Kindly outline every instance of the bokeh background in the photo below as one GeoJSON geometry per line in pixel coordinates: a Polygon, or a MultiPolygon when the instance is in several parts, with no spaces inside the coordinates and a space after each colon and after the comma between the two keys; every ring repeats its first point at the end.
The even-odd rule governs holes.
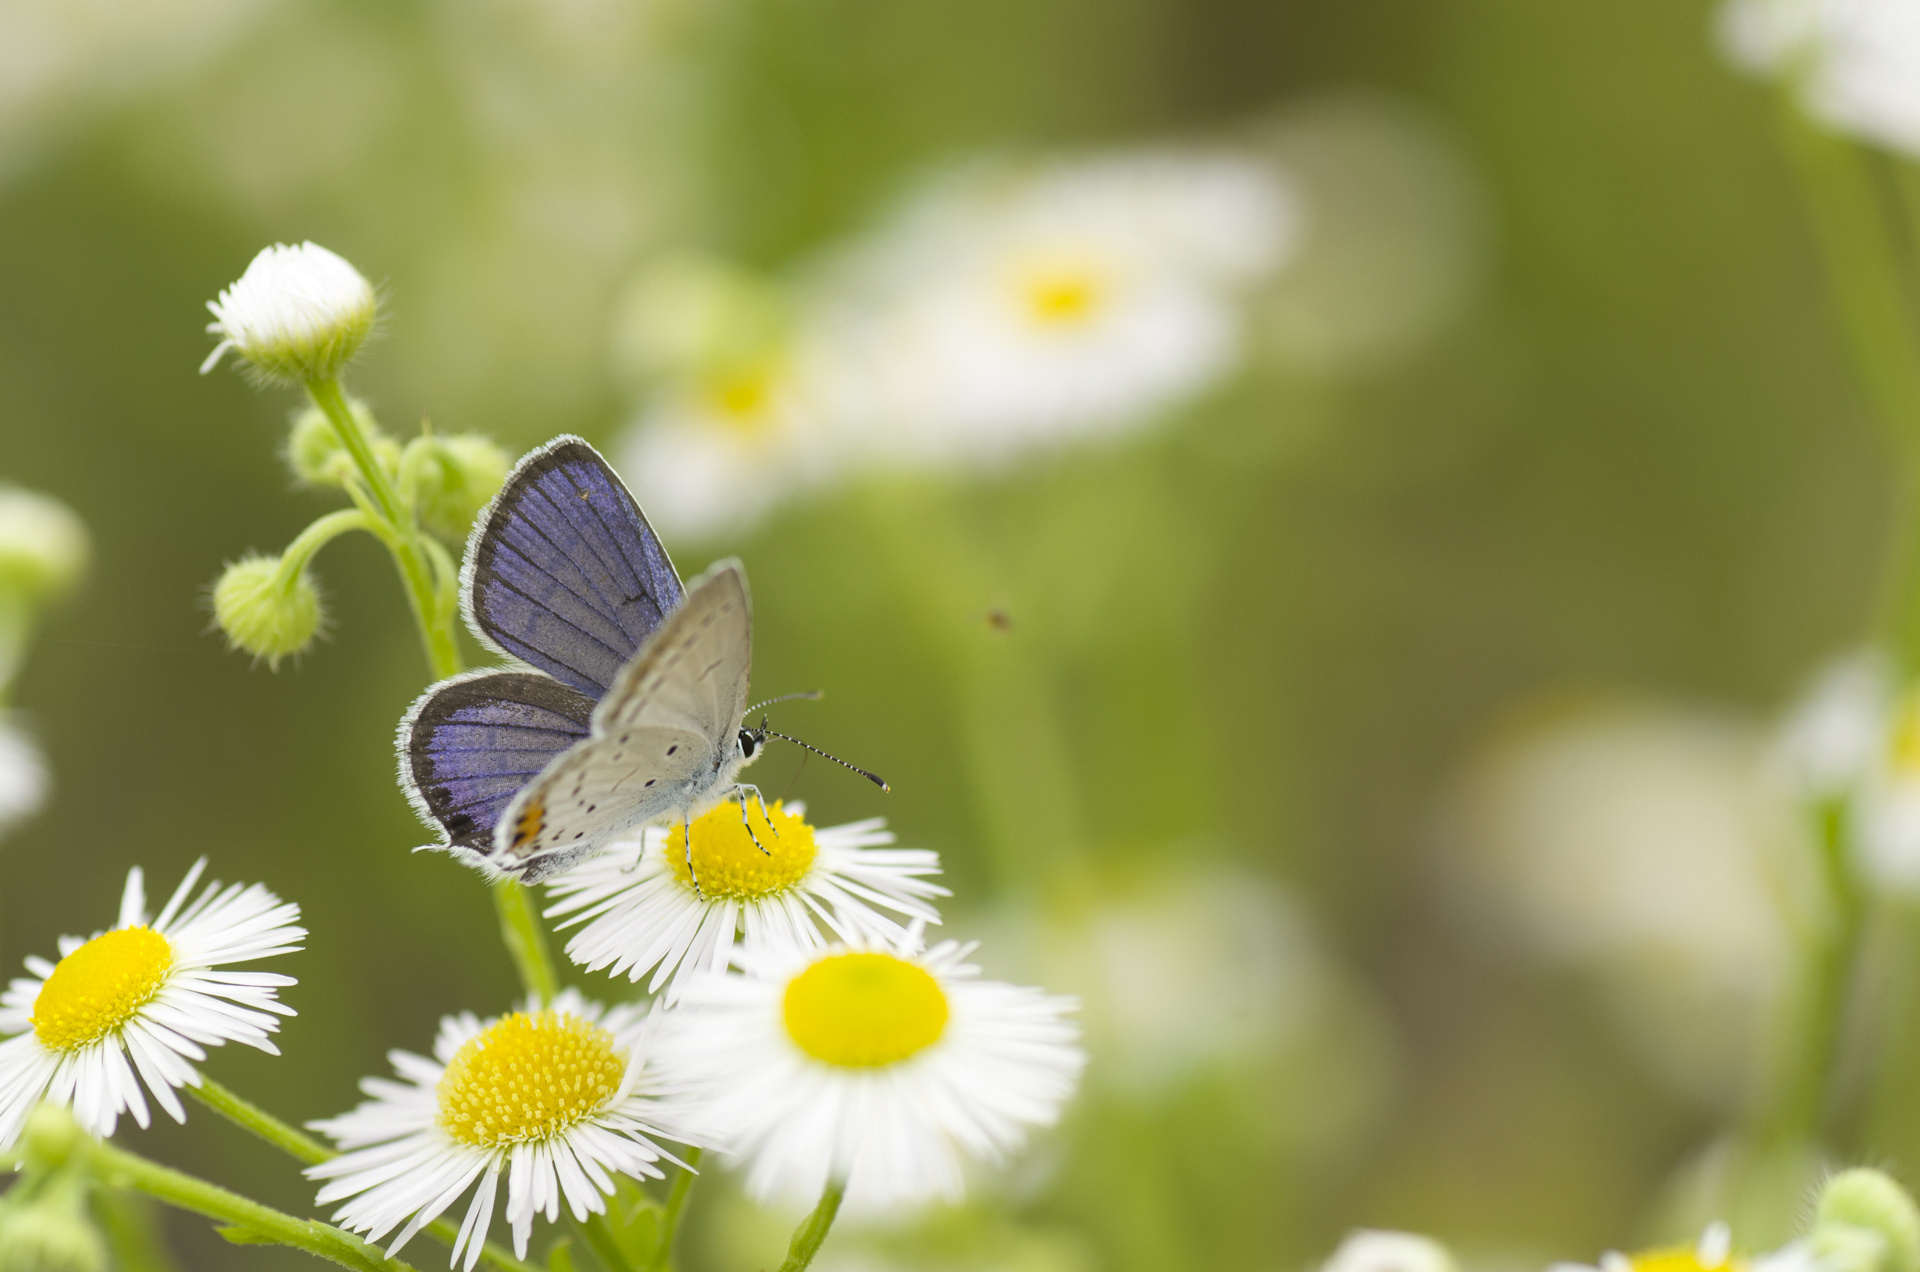
{"type": "MultiPolygon", "coordinates": [[[[1526,1267],[1659,1235],[1703,1149],[1740,1112],[1783,941],[1754,861],[1785,824],[1757,784],[1771,721],[1816,665],[1863,633],[1889,520],[1883,457],[1831,317],[1811,235],[1775,139],[1773,98],[1723,65],[1698,0],[476,0],[0,0],[0,476],[67,500],[95,536],[92,576],[47,622],[12,696],[49,754],[55,794],[0,850],[0,953],[12,961],[104,922],[130,864],[166,888],[196,856],[302,903],[312,934],[278,1060],[230,1047],[210,1071],[290,1119],[338,1113],[391,1046],[424,1049],[442,1012],[504,1009],[515,988],[479,878],[433,855],[393,782],[391,731],[425,677],[399,588],[371,540],[343,540],[318,566],[336,620],[331,639],[276,675],[224,650],[203,599],[222,561],[283,544],[331,501],[295,486],[278,456],[293,398],[195,370],[209,347],[203,306],[267,242],[321,241],[382,285],[386,323],[350,377],[388,426],[484,431],[516,451],[567,430],[613,445],[638,409],[616,345],[624,296],[650,260],[694,250],[777,273],[851,234],[918,174],[982,154],[1049,154],[1259,138],[1288,164],[1309,213],[1297,285],[1271,298],[1280,337],[1147,431],[990,471],[866,476],[788,502],[752,528],[669,543],[684,573],[737,551],[755,584],[759,690],[827,689],[783,725],[890,778],[892,795],[777,750],[756,773],[830,822],[885,813],[904,842],[944,854],[950,934],[984,937],[987,968],[1085,994],[1093,1067],[1068,1122],[959,1209],[834,1234],[823,1267],[1146,1271],[1304,1268],[1355,1224],[1431,1231],[1476,1267],[1526,1267]]],[[[286,1161],[200,1110],[186,1127],[127,1133],[136,1146],[304,1213],[311,1195],[286,1161]]],[[[700,1191],[685,1261],[694,1269],[771,1265],[790,1225],[717,1186],[700,1191]]],[[[1851,1150],[1878,1161],[1920,1163],[1920,1108],[1902,1085],[1900,1013],[1884,1071],[1862,1075],[1851,1150]]],[[[186,1268],[294,1268],[302,1255],[224,1245],[195,1219],[168,1224],[186,1268]]]]}

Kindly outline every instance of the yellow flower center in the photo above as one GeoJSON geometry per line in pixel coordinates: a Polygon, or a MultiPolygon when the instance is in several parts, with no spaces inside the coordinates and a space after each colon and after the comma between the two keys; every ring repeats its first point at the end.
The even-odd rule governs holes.
{"type": "Polygon", "coordinates": [[[1039,325],[1053,327],[1074,326],[1088,321],[1105,298],[1107,287],[1099,272],[1087,265],[1055,265],[1027,270],[1020,278],[1020,292],[1029,316],[1039,325]]]}
{"type": "Polygon", "coordinates": [[[1920,688],[1905,693],[1896,711],[1891,746],[1894,766],[1910,777],[1920,777],[1920,688]]]}
{"type": "Polygon", "coordinates": [[[757,437],[767,431],[774,421],[774,406],[781,369],[780,360],[772,356],[731,364],[716,369],[706,378],[705,391],[717,421],[727,430],[749,438],[757,437]]]}
{"type": "Polygon", "coordinates": [[[628,1058],[608,1031],[576,1016],[549,1010],[537,1014],[511,1013],[462,1045],[447,1066],[438,1086],[439,1124],[457,1141],[486,1149],[549,1138],[604,1108],[620,1085],[628,1058]]]}
{"type": "Polygon", "coordinates": [[[808,1054],[827,1063],[850,1067],[878,1067],[904,1060],[939,1040],[949,1018],[948,1001],[937,980],[926,969],[888,954],[850,953],[823,958],[789,982],[784,997],[784,1020],[789,1035],[808,1054]]]}
{"type": "Polygon", "coordinates": [[[1661,1248],[1642,1252],[1629,1256],[1633,1272],[1727,1272],[1744,1268],[1744,1263],[1726,1255],[1717,1264],[1708,1265],[1701,1260],[1698,1247],[1690,1245],[1661,1248]]]}
{"type": "Polygon", "coordinates": [[[142,925],[105,932],[62,958],[36,998],[31,1019],[37,1039],[50,1050],[69,1051],[91,1044],[119,1029],[159,992],[174,964],[174,951],[166,937],[142,925]]]}
{"type": "MultiPolygon", "coordinates": [[[[700,890],[707,898],[754,899],[772,895],[795,885],[809,872],[817,852],[813,830],[802,818],[787,812],[778,800],[763,815],[758,799],[747,800],[747,821],[743,821],[739,802],[725,801],[692,823],[692,863],[700,890]]],[[[685,825],[672,826],[664,846],[665,859],[674,876],[691,889],[694,881],[688,870],[685,825]]]]}

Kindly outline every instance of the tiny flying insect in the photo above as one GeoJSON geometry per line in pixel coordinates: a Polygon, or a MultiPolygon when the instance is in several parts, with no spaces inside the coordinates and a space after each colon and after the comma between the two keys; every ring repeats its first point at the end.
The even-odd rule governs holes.
{"type": "Polygon", "coordinates": [[[685,586],[630,492],[596,450],[579,437],[561,436],[523,457],[477,522],[467,544],[461,577],[461,608],[480,642],[523,665],[521,669],[488,669],[456,675],[429,688],[404,715],[397,736],[400,783],[423,820],[444,836],[437,846],[487,873],[535,883],[564,871],[649,823],[671,818],[687,824],[725,799],[761,799],[758,789],[736,779],[772,737],[797,743],[888,788],[881,778],[768,728],[746,726],[751,654],[751,609],[743,566],[729,557],[685,586]]]}

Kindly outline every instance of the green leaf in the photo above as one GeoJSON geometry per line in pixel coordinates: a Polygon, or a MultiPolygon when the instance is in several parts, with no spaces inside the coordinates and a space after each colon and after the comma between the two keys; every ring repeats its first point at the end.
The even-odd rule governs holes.
{"type": "Polygon", "coordinates": [[[550,1272],[576,1272],[576,1266],[571,1253],[571,1238],[563,1238],[552,1246],[547,1255],[547,1262],[550,1272]]]}
{"type": "Polygon", "coordinates": [[[624,1255],[637,1267],[645,1267],[652,1261],[660,1239],[664,1207],[630,1179],[622,1178],[615,1194],[610,1200],[607,1218],[609,1228],[624,1255]]]}

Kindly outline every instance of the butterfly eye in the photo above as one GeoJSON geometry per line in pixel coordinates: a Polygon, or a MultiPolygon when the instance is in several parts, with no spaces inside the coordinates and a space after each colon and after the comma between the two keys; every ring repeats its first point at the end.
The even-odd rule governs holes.
{"type": "Polygon", "coordinates": [[[759,740],[752,731],[741,729],[738,735],[738,742],[743,758],[749,759],[753,757],[759,745],[759,740]]]}

